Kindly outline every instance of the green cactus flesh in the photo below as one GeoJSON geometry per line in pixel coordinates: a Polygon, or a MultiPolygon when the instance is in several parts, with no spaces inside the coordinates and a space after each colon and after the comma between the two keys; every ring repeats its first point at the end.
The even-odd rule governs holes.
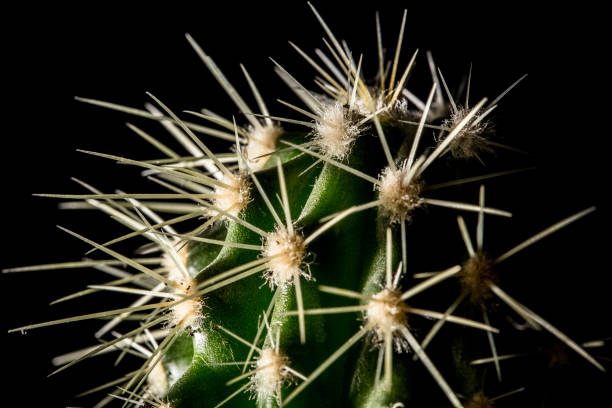
{"type": "MultiPolygon", "coordinates": [[[[128,404],[178,408],[230,406],[291,407],[328,407],[457,406],[492,407],[482,388],[502,374],[495,347],[502,308],[560,341],[597,368],[604,369],[586,350],[503,291],[499,264],[528,245],[494,255],[484,252],[482,234],[484,217],[510,215],[485,205],[483,186],[470,203],[441,200],[433,187],[456,177],[453,167],[465,169],[464,161],[486,156],[496,145],[486,138],[488,108],[484,100],[471,107],[432,102],[443,90],[434,86],[421,109],[412,109],[400,91],[404,89],[411,64],[404,73],[393,66],[393,78],[366,84],[359,75],[361,64],[350,63],[345,51],[331,38],[341,71],[347,69],[346,88],[319,66],[327,92],[339,101],[309,92],[283,70],[277,69],[307,106],[295,109],[307,115],[293,124],[308,126],[306,131],[284,132],[267,117],[255,117],[208,56],[190,39],[203,60],[250,121],[244,128],[211,114],[199,115],[224,129],[218,132],[180,120],[159,102],[191,157],[183,158],[158,144],[171,160],[155,162],[133,161],[108,155],[102,156],[149,169],[174,196],[192,204],[177,217],[163,223],[145,201],[159,196],[104,195],[91,187],[89,196],[60,196],[80,199],[110,215],[158,246],[165,258],[159,270],[74,234],[105,254],[134,268],[139,274],[94,290],[123,290],[149,298],[127,312],[144,315],[139,325],[123,331],[122,336],[97,348],[90,356],[115,344],[146,356],[142,369],[117,383],[116,397],[128,404]],[[440,270],[427,274],[411,261],[419,258],[421,233],[429,228],[464,239],[466,255],[440,248],[439,260],[423,267],[440,270]],[[232,153],[214,156],[193,130],[235,140],[232,153]],[[477,225],[468,225],[459,217],[459,226],[431,219],[437,213],[474,212],[478,217],[477,225]],[[158,328],[166,331],[152,347],[144,341],[129,341],[158,328]],[[205,217],[193,231],[178,235],[171,227],[205,217]],[[207,165],[171,166],[204,158],[207,165]],[[495,364],[471,364],[485,354],[495,364]],[[257,138],[267,132],[269,140],[257,138]]],[[[526,244],[532,243],[591,212],[591,208],[554,224],[526,244]]],[[[105,107],[127,110],[117,105],[85,100],[105,107]]],[[[131,111],[142,116],[154,117],[151,113],[131,111]]],[[[488,179],[487,174],[464,182],[488,179]]],[[[496,389],[512,391],[496,382],[496,389]]]]}

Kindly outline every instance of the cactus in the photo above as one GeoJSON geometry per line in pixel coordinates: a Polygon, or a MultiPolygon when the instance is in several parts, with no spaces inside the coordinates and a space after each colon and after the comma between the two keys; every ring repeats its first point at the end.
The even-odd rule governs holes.
{"type": "Polygon", "coordinates": [[[601,342],[573,341],[516,293],[504,286],[507,259],[518,259],[534,244],[593,212],[593,206],[551,222],[547,228],[526,230],[523,237],[508,248],[488,247],[495,237],[484,232],[490,221],[499,230],[511,226],[494,218],[510,218],[503,204],[485,196],[484,182],[498,183],[525,170],[516,166],[489,173],[480,163],[495,154],[503,158],[520,156],[493,136],[491,117],[502,97],[525,77],[518,79],[496,98],[472,101],[468,91],[459,98],[451,93],[441,70],[432,69],[432,86],[422,100],[410,93],[410,75],[418,58],[435,67],[431,54],[407,53],[402,42],[407,13],[403,14],[397,45],[385,60],[367,60],[347,51],[311,5],[329,43],[330,59],[318,62],[292,43],[298,54],[319,76],[316,89],[305,85],[303,73],[288,72],[281,61],[273,60],[277,74],[295,93],[297,101],[281,101],[294,115],[274,115],[260,96],[255,80],[241,67],[258,109],[254,110],[193,37],[187,40],[236,106],[241,116],[223,118],[210,111],[188,112],[181,118],[152,93],[148,110],[137,110],[91,99],[78,98],[84,102],[161,121],[182,151],[130,124],[130,129],[157,148],[165,157],[151,161],[83,150],[94,160],[107,159],[138,168],[163,191],[150,193],[105,193],[79,180],[86,194],[39,194],[48,197],[77,200],[63,207],[98,209],[129,229],[113,241],[96,243],[89,231],[60,229],[91,246],[93,260],[13,268],[9,272],[90,266],[115,275],[111,282],[91,286],[75,295],[134,296],[124,307],[21,327],[16,331],[97,318],[107,319],[96,334],[103,344],[56,358],[59,373],[89,357],[115,350],[142,358],[137,368],[109,384],[100,404],[123,402],[156,407],[281,406],[353,406],[360,407],[445,406],[488,407],[501,398],[523,390],[519,380],[506,380],[503,362],[523,336],[550,340],[575,360],[606,371],[588,348],[601,342]],[[115,248],[119,242],[144,238],[146,243],[130,255],[115,248]],[[376,78],[367,79],[362,72],[371,72],[378,67],[376,78]],[[513,328],[524,322],[527,333],[513,328]]]}

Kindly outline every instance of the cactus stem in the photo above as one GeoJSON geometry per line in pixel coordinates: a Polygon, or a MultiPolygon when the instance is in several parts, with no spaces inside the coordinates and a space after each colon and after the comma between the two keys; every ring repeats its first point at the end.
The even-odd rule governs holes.
{"type": "Polygon", "coordinates": [[[374,184],[377,185],[379,181],[375,178],[368,175],[358,170],[339,162],[325,156],[309,150],[303,146],[297,145],[287,141],[281,140],[280,142],[305,153],[321,159],[330,164],[374,184]]]}
{"type": "Polygon", "coordinates": [[[322,363],[308,376],[306,381],[302,382],[284,401],[285,405],[287,404],[296,397],[313,381],[321,374],[352,346],[364,337],[371,329],[373,325],[367,324],[362,328],[341,346],[329,357],[322,363]]]}
{"type": "MultiPolygon", "coordinates": [[[[484,249],[484,214],[511,217],[511,212],[485,206],[485,186],[480,186],[478,204],[433,198],[430,191],[524,171],[517,169],[440,182],[450,159],[480,159],[496,148],[520,151],[487,139],[493,127],[491,119],[500,101],[526,77],[521,76],[489,103],[486,97],[471,106],[472,67],[470,63],[466,87],[454,95],[429,51],[426,56],[433,83],[425,100],[406,90],[419,50],[401,56],[408,14],[404,9],[393,54],[385,58],[380,17],[376,12],[377,78],[367,84],[362,73],[369,67],[362,54],[337,38],[312,4],[307,2],[324,32],[326,50],[314,49],[318,62],[293,43],[289,43],[317,74],[312,92],[273,59],[274,70],[303,104],[275,99],[303,118],[272,116],[257,86],[244,65],[239,64],[256,107],[254,111],[213,60],[188,33],[185,37],[197,56],[246,119],[239,127],[235,115],[223,117],[211,110],[181,111],[219,128],[210,128],[182,120],[150,92],[144,110],[91,99],[75,98],[80,101],[159,122],[184,152],[129,123],[127,128],[155,149],[160,158],[141,160],[80,150],[84,153],[140,168],[141,175],[165,188],[166,193],[127,193],[117,190],[106,193],[74,178],[87,194],[35,194],[39,196],[83,201],[61,204],[61,208],[97,209],[131,231],[101,245],[65,228],[61,229],[109,258],[7,269],[3,273],[90,267],[114,276],[112,280],[60,298],[55,303],[95,293],[122,293],[130,297],[129,307],[80,315],[19,327],[12,332],[93,319],[103,320],[95,335],[101,344],[55,357],[55,374],[91,357],[119,350],[115,367],[129,354],[138,360],[138,370],[81,394],[118,387],[97,404],[98,408],[112,402],[156,408],[249,405],[282,407],[288,404],[401,408],[405,404],[439,404],[438,386],[453,407],[492,408],[496,400],[521,392],[524,387],[490,398],[481,391],[492,373],[478,364],[494,363],[498,381],[502,381],[500,361],[541,352],[499,355],[493,333],[499,334],[490,304],[501,301],[521,318],[515,329],[548,330],[561,350],[568,347],[603,372],[605,368],[586,350],[606,344],[601,340],[579,344],[501,289],[498,264],[595,210],[593,206],[560,221],[493,258],[484,249]],[[428,205],[475,212],[478,218],[474,238],[461,215],[456,218],[468,259],[441,271],[408,275],[410,253],[415,253],[414,265],[432,260],[439,264],[445,251],[419,252],[419,246],[446,234],[439,224],[418,223],[407,232],[412,217],[428,205]],[[452,352],[452,361],[445,365],[427,347],[447,322],[460,325],[438,348],[452,352]],[[491,356],[474,361],[472,335],[465,327],[486,331],[491,356]],[[120,254],[110,245],[133,238],[149,240],[135,250],[138,258],[120,254]],[[196,132],[231,142],[226,153],[214,154],[196,132]],[[463,302],[482,313],[481,322],[454,315],[463,302]],[[427,301],[425,292],[455,276],[455,285],[427,301]],[[426,385],[416,378],[424,367],[431,376],[426,385]],[[452,389],[446,379],[454,369],[458,375],[452,389]],[[285,123],[299,126],[299,131],[285,134],[285,123]],[[429,309],[412,307],[420,298],[429,309]],[[179,214],[167,220],[156,213],[179,214]],[[186,232],[177,233],[186,221],[190,221],[186,232]],[[422,343],[417,339],[432,324],[422,343]],[[403,289],[411,278],[422,279],[403,289]],[[144,258],[154,252],[162,256],[144,258]]],[[[551,365],[569,361],[556,354],[551,365]]],[[[469,171],[460,165],[458,174],[469,171]]]]}
{"type": "Polygon", "coordinates": [[[246,390],[251,386],[251,384],[247,382],[247,383],[243,385],[231,394],[226,398],[216,405],[215,406],[214,408],[218,408],[222,406],[228,402],[235,397],[239,395],[246,390]]]}

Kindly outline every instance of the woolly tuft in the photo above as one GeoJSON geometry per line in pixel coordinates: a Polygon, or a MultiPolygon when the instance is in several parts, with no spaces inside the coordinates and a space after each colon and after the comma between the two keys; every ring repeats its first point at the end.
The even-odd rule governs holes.
{"type": "Polygon", "coordinates": [[[422,205],[423,201],[420,195],[423,185],[419,179],[413,179],[406,183],[404,181],[408,172],[404,164],[400,169],[396,170],[387,167],[379,178],[380,182],[377,188],[379,191],[379,198],[381,201],[381,208],[385,216],[389,217],[392,223],[396,223],[405,220],[409,220],[414,209],[422,205]]]}
{"type": "Polygon", "coordinates": [[[328,104],[324,107],[321,116],[322,121],[317,122],[313,135],[313,139],[319,151],[326,156],[338,160],[343,160],[349,152],[354,142],[361,132],[363,127],[359,125],[360,116],[355,112],[344,107],[341,103],[336,101],[328,104]]]}
{"type": "Polygon", "coordinates": [[[273,257],[268,264],[268,269],[264,275],[271,287],[287,285],[293,283],[295,279],[299,279],[300,275],[310,280],[310,274],[302,270],[302,265],[306,256],[306,250],[303,236],[298,232],[294,230],[292,234],[286,228],[279,228],[274,232],[269,234],[264,245],[264,256],[269,257],[273,257]]]}

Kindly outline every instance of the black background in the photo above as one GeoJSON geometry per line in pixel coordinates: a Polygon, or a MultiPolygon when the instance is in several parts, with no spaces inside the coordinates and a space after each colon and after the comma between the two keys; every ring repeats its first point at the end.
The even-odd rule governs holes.
{"type": "MultiPolygon", "coordinates": [[[[129,119],[154,134],[162,132],[155,124],[75,102],[76,95],[141,107],[147,90],[154,94],[175,110],[209,108],[228,117],[237,111],[184,39],[184,32],[190,32],[242,93],[249,93],[237,63],[246,64],[273,112],[291,115],[274,102],[275,97],[296,100],[275,75],[268,57],[272,56],[307,85],[313,73],[287,43],[290,39],[309,52],[322,45],[323,32],[305,2],[277,4],[189,3],[113,5],[99,2],[83,6],[6,10],[3,35],[4,96],[2,151],[3,238],[1,267],[78,259],[89,248],[54,227],[59,223],[100,242],[117,235],[117,228],[100,215],[59,211],[53,200],[30,197],[31,192],[82,192],[69,178],[75,175],[110,193],[115,188],[145,193],[137,171],[74,152],[79,148],[138,158],[155,157],[154,152],[123,125],[129,119]]],[[[376,60],[374,10],[381,10],[384,43],[392,53],[404,6],[409,10],[402,60],[404,65],[415,48],[421,49],[421,60],[409,85],[424,98],[430,85],[423,51],[432,50],[451,87],[457,85],[473,61],[473,101],[483,96],[494,97],[525,72],[530,76],[503,100],[495,117],[505,142],[531,153],[518,161],[536,165],[538,169],[491,188],[515,218],[499,235],[499,249],[504,249],[561,218],[594,204],[599,210],[533,251],[522,254],[534,267],[520,275],[514,284],[523,290],[523,301],[555,322],[578,340],[610,336],[610,287],[605,284],[608,274],[609,229],[603,197],[610,184],[606,143],[609,138],[609,101],[605,59],[607,52],[597,10],[561,8],[535,9],[530,5],[487,6],[463,3],[451,6],[390,2],[358,6],[348,1],[331,4],[314,3],[338,37],[347,39],[355,53],[364,52],[364,61],[376,60]]],[[[5,396],[19,401],[18,406],[62,406],[83,404],[70,398],[73,393],[112,378],[112,361],[92,362],[48,380],[51,356],[93,343],[93,337],[82,337],[98,324],[73,324],[6,336],[6,330],[20,325],[99,310],[99,298],[49,308],[48,302],[102,278],[88,270],[3,275],[4,303],[2,322],[3,352],[10,357],[3,363],[5,396]]],[[[599,400],[611,377],[590,373],[563,386],[550,385],[547,407],[573,399],[599,400]]],[[[366,76],[375,75],[375,64],[364,65],[366,76]]]]}

